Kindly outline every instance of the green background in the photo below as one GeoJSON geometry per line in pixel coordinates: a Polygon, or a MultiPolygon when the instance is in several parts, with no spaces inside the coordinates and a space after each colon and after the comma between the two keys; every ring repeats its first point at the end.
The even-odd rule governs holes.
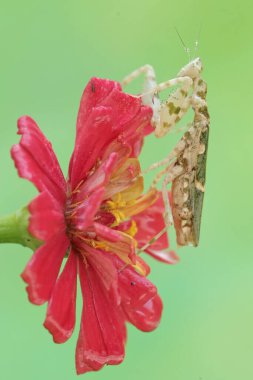
{"type": "MultiPolygon", "coordinates": [[[[112,379],[233,380],[253,378],[253,291],[252,270],[253,258],[252,205],[252,142],[253,138],[252,75],[253,60],[252,39],[252,2],[244,0],[182,1],[123,1],[119,0],[101,1],[12,1],[1,1],[0,26],[1,51],[0,68],[1,119],[0,132],[0,202],[1,214],[12,212],[29,201],[37,193],[30,183],[18,178],[9,154],[10,146],[16,142],[16,119],[23,114],[29,114],[36,120],[53,145],[65,172],[74,142],[75,122],[80,96],[91,75],[119,80],[132,70],[146,63],[154,64],[159,82],[173,77],[188,60],[173,26],[177,26],[187,46],[192,46],[201,26],[199,55],[204,63],[203,77],[208,82],[208,100],[211,118],[211,128],[208,161],[207,188],[204,205],[200,247],[180,249],[181,262],[176,266],[167,266],[148,260],[152,265],[151,279],[157,284],[164,303],[164,312],[160,327],[154,333],[144,334],[129,325],[126,359],[121,366],[107,367],[100,372],[84,375],[88,378],[112,379]]],[[[0,250],[0,378],[4,380],[24,379],[29,380],[62,379],[75,379],[74,357],[77,329],[72,339],[64,345],[55,345],[42,325],[46,307],[36,307],[28,303],[24,284],[19,276],[32,252],[28,249],[12,245],[1,245],[0,250]]],[[[141,158],[144,168],[155,159],[163,158],[172,148],[181,135],[174,133],[159,140],[152,137],[148,139],[141,158]]]]}

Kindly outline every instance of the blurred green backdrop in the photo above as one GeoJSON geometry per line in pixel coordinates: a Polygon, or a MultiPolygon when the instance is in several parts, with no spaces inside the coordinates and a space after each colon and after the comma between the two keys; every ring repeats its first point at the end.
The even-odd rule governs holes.
{"type": "MultiPolygon", "coordinates": [[[[23,114],[29,114],[36,120],[53,145],[65,172],[74,142],[75,122],[80,96],[91,75],[119,80],[132,70],[146,63],[154,64],[159,82],[174,76],[188,60],[173,26],[178,28],[187,45],[191,47],[201,26],[199,54],[205,66],[203,76],[208,84],[208,100],[211,117],[211,131],[208,160],[207,189],[204,206],[200,246],[196,249],[186,248],[180,250],[181,262],[172,268],[152,261],[151,278],[157,285],[164,302],[164,313],[160,327],[152,334],[144,334],[129,326],[126,361],[118,367],[108,367],[98,373],[84,375],[96,379],[117,379],[228,380],[253,379],[253,292],[252,269],[253,262],[252,225],[252,144],[253,138],[252,115],[252,75],[253,59],[252,36],[252,2],[245,0],[214,0],[202,1],[186,0],[182,3],[166,0],[151,0],[62,1],[16,1],[1,2],[0,24],[1,54],[0,66],[1,84],[0,166],[1,214],[12,212],[29,201],[36,193],[31,184],[18,178],[9,154],[10,146],[16,142],[16,119],[23,114]]],[[[28,303],[24,284],[19,276],[31,254],[31,250],[12,245],[1,245],[0,250],[0,296],[1,302],[0,325],[0,378],[4,380],[42,380],[75,379],[74,354],[77,332],[68,343],[58,346],[51,341],[51,337],[42,326],[46,307],[36,307],[28,303]]],[[[156,157],[162,159],[180,137],[174,134],[160,140],[150,137],[141,156],[144,168],[156,157]]]]}

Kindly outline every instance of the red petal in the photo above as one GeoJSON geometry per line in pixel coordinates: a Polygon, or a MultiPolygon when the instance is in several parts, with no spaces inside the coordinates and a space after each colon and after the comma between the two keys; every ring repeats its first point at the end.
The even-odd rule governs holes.
{"type": "Polygon", "coordinates": [[[52,149],[51,143],[44,136],[35,122],[29,116],[23,116],[18,121],[18,134],[22,135],[21,139],[19,144],[13,146],[11,150],[11,155],[14,161],[20,177],[28,179],[36,186],[39,191],[47,191],[53,195],[57,200],[63,204],[65,201],[65,191],[66,187],[65,180],[57,159],[52,149]]]}
{"type": "Polygon", "coordinates": [[[127,263],[131,264],[135,264],[136,262],[135,246],[135,242],[133,238],[129,235],[101,224],[99,223],[94,223],[93,225],[99,240],[100,241],[104,242],[107,247],[109,251],[114,253],[127,263]]]}
{"type": "Polygon", "coordinates": [[[76,196],[76,201],[79,201],[83,199],[98,188],[103,186],[104,187],[106,186],[113,172],[118,160],[118,154],[114,152],[110,154],[110,155],[95,171],[92,175],[90,175],[87,179],[80,187],[78,192],[76,196]]]}
{"type": "Polygon", "coordinates": [[[69,175],[72,186],[72,190],[74,190],[78,183],[87,176],[89,171],[94,167],[101,154],[101,152],[104,147],[112,138],[113,116],[113,110],[108,107],[104,107],[100,106],[92,109],[87,120],[77,136],[76,139],[74,151],[71,160],[71,164],[69,170],[69,175]]]}
{"type": "Polygon", "coordinates": [[[93,223],[93,219],[96,213],[99,208],[103,198],[104,194],[104,187],[96,189],[91,196],[90,196],[78,206],[75,209],[75,215],[71,217],[73,222],[75,219],[75,228],[80,230],[83,231],[93,223]]]}
{"type": "Polygon", "coordinates": [[[125,267],[123,262],[115,257],[113,259],[115,264],[119,270],[119,284],[120,292],[122,299],[122,304],[127,305],[131,308],[136,308],[140,306],[145,304],[148,300],[154,297],[157,293],[157,289],[154,284],[147,279],[147,278],[140,275],[133,269],[129,266],[125,267]]]}
{"type": "Polygon", "coordinates": [[[105,98],[110,94],[113,89],[117,89],[120,91],[121,87],[119,83],[114,81],[98,78],[95,77],[90,80],[85,89],[82,96],[78,113],[77,122],[77,134],[81,129],[85,128],[85,124],[88,118],[90,113],[94,107],[98,107],[99,105],[103,105],[105,98]]]}
{"type": "Polygon", "coordinates": [[[155,129],[151,122],[146,125],[145,126],[145,127],[143,131],[144,136],[147,136],[154,132],[154,128],[155,129]]]}
{"type": "Polygon", "coordinates": [[[28,285],[27,290],[30,302],[40,305],[49,300],[51,296],[61,265],[63,259],[69,245],[69,242],[63,231],[59,231],[56,235],[51,237],[45,244],[36,250],[21,276],[28,285]]]}
{"type": "MultiPolygon", "coordinates": [[[[137,233],[134,238],[138,241],[138,247],[140,248],[150,241],[156,235],[165,228],[164,217],[164,205],[161,192],[157,200],[154,204],[147,208],[142,212],[134,216],[133,218],[137,225],[137,233]]],[[[168,251],[169,244],[166,231],[161,237],[148,248],[145,251],[153,257],[160,261],[170,264],[176,263],[179,259],[175,252],[168,251]]]]}
{"type": "Polygon", "coordinates": [[[169,250],[156,251],[151,249],[147,249],[146,252],[147,253],[155,259],[161,262],[163,262],[169,264],[177,264],[180,260],[179,256],[177,255],[175,251],[169,250]]]}
{"type": "Polygon", "coordinates": [[[148,264],[139,256],[136,256],[136,265],[134,267],[141,275],[146,277],[147,276],[150,274],[150,268],[148,264]]]}
{"type": "Polygon", "coordinates": [[[130,155],[131,153],[131,146],[126,143],[122,141],[114,140],[106,147],[106,148],[104,152],[103,151],[102,161],[104,161],[114,152],[115,154],[116,152],[118,157],[117,160],[117,167],[113,169],[115,170],[113,171],[117,171],[124,163],[130,155]]]}
{"type": "Polygon", "coordinates": [[[118,242],[122,240],[122,236],[119,231],[118,231],[106,226],[99,223],[94,223],[94,228],[96,233],[101,239],[112,242],[118,242]]]}
{"type": "Polygon", "coordinates": [[[143,144],[143,140],[144,136],[150,133],[154,129],[151,125],[151,120],[153,112],[151,108],[147,106],[142,106],[139,111],[131,121],[128,126],[125,127],[125,131],[123,134],[123,139],[131,146],[132,150],[131,157],[137,157],[140,153],[143,144]]]}
{"type": "Polygon", "coordinates": [[[103,106],[107,106],[112,108],[114,112],[114,126],[113,131],[117,130],[117,135],[124,133],[124,132],[131,133],[129,129],[131,126],[133,131],[140,125],[135,122],[142,107],[141,99],[137,97],[123,92],[115,88],[103,102],[103,106]]]}
{"type": "MultiPolygon", "coordinates": [[[[80,136],[84,131],[88,129],[87,121],[94,107],[98,107],[103,104],[104,99],[109,95],[112,90],[116,88],[120,90],[120,84],[116,82],[108,80],[97,78],[92,78],[87,85],[83,93],[80,103],[78,114],[76,128],[77,126],[76,137],[76,146],[80,140],[80,136]]],[[[71,175],[73,168],[73,160],[75,155],[74,152],[70,160],[69,169],[69,176],[71,179],[71,175]]]]}
{"type": "Polygon", "coordinates": [[[83,309],[81,325],[76,351],[76,369],[78,374],[84,373],[91,370],[96,371],[103,367],[106,364],[118,364],[122,362],[124,358],[124,347],[126,336],[125,325],[121,310],[109,300],[99,278],[93,268],[89,263],[83,263],[80,259],[79,271],[80,275],[80,279],[83,297],[83,309]]]}
{"type": "Polygon", "coordinates": [[[55,343],[63,343],[71,337],[75,324],[75,316],[76,294],[77,261],[77,256],[72,250],[64,268],[58,280],[57,281],[48,305],[47,313],[44,325],[52,335],[55,343]]]}
{"type": "MultiPolygon", "coordinates": [[[[82,100],[81,113],[78,117],[78,131],[74,150],[69,169],[69,175],[71,179],[72,189],[86,176],[88,172],[96,163],[97,159],[101,157],[108,144],[122,134],[131,127],[131,131],[139,126],[139,119],[135,124],[135,117],[139,112],[142,106],[141,99],[122,92],[114,83],[113,87],[110,83],[110,88],[109,95],[103,99],[100,95],[98,102],[92,101],[92,109],[86,96],[82,100]]],[[[94,87],[100,92],[99,86],[108,86],[108,81],[98,80],[88,84],[88,91],[93,92],[94,87]]]]}
{"type": "Polygon", "coordinates": [[[107,253],[103,252],[102,250],[94,249],[86,245],[86,250],[88,253],[88,258],[89,262],[92,266],[96,272],[98,277],[99,277],[102,284],[109,297],[113,300],[113,303],[118,305],[120,302],[120,296],[118,290],[118,272],[110,258],[107,253]]]}
{"type": "MultiPolygon", "coordinates": [[[[125,161],[117,171],[114,171],[107,186],[106,185],[105,199],[113,198],[114,195],[123,191],[131,192],[131,188],[135,188],[134,185],[139,179],[138,177],[140,173],[140,164],[137,158],[130,158],[125,161]]],[[[138,181],[141,193],[143,191],[142,182],[138,181]]],[[[127,192],[122,193],[125,195],[127,192]]]]}
{"type": "Polygon", "coordinates": [[[41,192],[29,205],[29,210],[31,215],[29,222],[29,232],[38,239],[44,241],[48,240],[51,236],[55,235],[59,230],[63,231],[65,227],[65,223],[63,209],[62,207],[59,207],[59,203],[47,192],[41,192]]]}
{"type": "MultiPolygon", "coordinates": [[[[138,230],[136,236],[135,236],[139,244],[140,249],[144,245],[156,235],[165,228],[164,217],[163,218],[164,212],[164,206],[162,196],[159,192],[159,196],[155,203],[147,208],[142,212],[134,216],[133,220],[134,219],[137,225],[138,230]]],[[[168,248],[168,240],[165,232],[157,241],[152,244],[152,249],[160,250],[168,248]]]]}
{"type": "Polygon", "coordinates": [[[163,307],[161,299],[158,294],[151,299],[147,301],[144,305],[142,305],[135,309],[126,305],[123,306],[123,309],[127,317],[128,321],[134,325],[140,330],[147,332],[154,330],[158,326],[160,322],[163,307]]]}

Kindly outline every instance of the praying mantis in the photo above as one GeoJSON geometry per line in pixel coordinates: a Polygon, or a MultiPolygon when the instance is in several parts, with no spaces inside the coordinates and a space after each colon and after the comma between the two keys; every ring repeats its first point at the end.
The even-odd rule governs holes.
{"type": "MultiPolygon", "coordinates": [[[[150,106],[153,111],[152,123],[154,128],[155,137],[161,138],[171,131],[191,107],[194,112],[194,120],[189,128],[166,158],[151,165],[145,172],[164,167],[155,177],[151,185],[154,189],[162,178],[162,191],[165,208],[164,218],[166,232],[173,223],[176,231],[177,245],[182,246],[197,246],[199,242],[200,228],[203,200],[205,188],[207,151],[210,120],[206,99],[207,89],[206,83],[201,77],[203,66],[200,58],[195,58],[182,68],[176,77],[161,83],[157,85],[155,72],[152,66],[146,65],[136,70],[122,80],[122,85],[125,86],[140,75],[144,73],[144,90],[141,96],[143,104],[150,106]],[[159,92],[174,86],[179,86],[164,102],[159,99],[159,92]],[[169,201],[167,187],[171,182],[171,202],[169,201]]],[[[160,233],[148,243],[152,244],[162,235],[160,233]]]]}

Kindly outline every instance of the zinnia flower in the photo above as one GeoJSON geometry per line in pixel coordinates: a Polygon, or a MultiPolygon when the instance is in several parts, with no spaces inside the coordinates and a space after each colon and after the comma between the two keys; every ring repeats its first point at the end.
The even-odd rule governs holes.
{"type": "MultiPolygon", "coordinates": [[[[155,286],[145,277],[149,272],[149,267],[136,253],[137,247],[141,248],[147,241],[164,227],[162,215],[163,210],[161,198],[155,189],[143,194],[143,182],[137,157],[140,152],[144,135],[150,131],[151,109],[142,105],[140,99],[122,92],[118,82],[93,78],[88,84],[82,96],[77,120],[76,139],[74,150],[70,161],[67,181],[64,177],[51,145],[31,118],[25,115],[18,120],[18,133],[22,136],[19,144],[13,146],[11,153],[20,176],[29,180],[36,186],[40,193],[29,205],[30,217],[29,230],[32,235],[44,243],[35,252],[22,274],[22,278],[26,282],[29,299],[32,303],[39,305],[48,302],[47,312],[44,325],[52,335],[55,343],[62,343],[69,339],[75,326],[76,279],[79,274],[83,300],[83,306],[80,331],[76,349],[76,369],[78,374],[101,369],[106,364],[118,364],[123,361],[127,321],[144,331],[150,331],[157,327],[161,317],[162,303],[155,286]],[[140,239],[139,247],[135,236],[140,239]],[[68,260],[63,264],[64,256],[68,260]]],[[[169,244],[165,235],[149,248],[149,253],[160,260],[171,262],[170,257],[164,252],[169,244]]]]}

